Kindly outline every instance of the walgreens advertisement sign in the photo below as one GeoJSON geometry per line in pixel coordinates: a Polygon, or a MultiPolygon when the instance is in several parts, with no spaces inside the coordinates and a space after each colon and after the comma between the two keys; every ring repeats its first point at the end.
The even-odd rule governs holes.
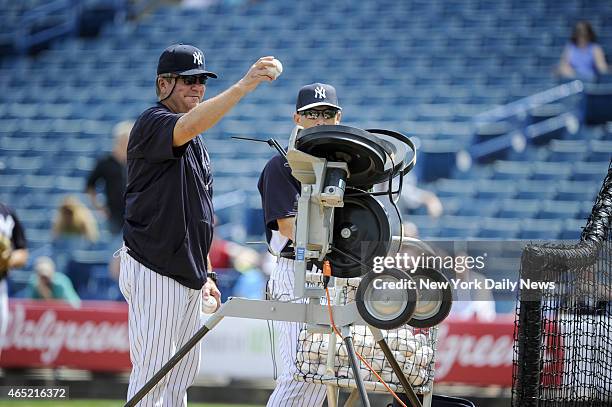
{"type": "MultiPolygon", "coordinates": [[[[11,300],[10,305],[11,317],[0,360],[0,367],[37,367],[62,366],[95,371],[124,371],[130,369],[127,317],[127,305],[123,303],[107,302],[84,302],[80,309],[74,309],[61,303],[11,300]]],[[[513,317],[500,317],[492,322],[462,321],[446,320],[439,328],[436,356],[436,382],[512,386],[513,317]]],[[[203,350],[201,375],[205,376],[214,374],[237,378],[272,378],[273,367],[271,362],[266,322],[229,318],[222,321],[203,341],[203,350]],[[224,371],[214,370],[210,366],[219,366],[218,361],[223,361],[224,371]]]]}

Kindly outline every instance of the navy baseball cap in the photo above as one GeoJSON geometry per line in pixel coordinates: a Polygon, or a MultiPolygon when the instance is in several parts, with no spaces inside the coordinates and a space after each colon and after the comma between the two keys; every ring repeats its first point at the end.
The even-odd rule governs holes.
{"type": "Polygon", "coordinates": [[[299,91],[296,104],[296,111],[298,112],[319,106],[329,106],[341,110],[338,101],[335,88],[328,84],[318,83],[314,83],[302,87],[299,91]]]}
{"type": "Polygon", "coordinates": [[[201,50],[191,45],[179,44],[173,44],[165,49],[160,56],[157,69],[157,75],[170,73],[180,75],[198,75],[203,74],[213,78],[217,78],[217,74],[206,70],[204,54],[201,50]]]}

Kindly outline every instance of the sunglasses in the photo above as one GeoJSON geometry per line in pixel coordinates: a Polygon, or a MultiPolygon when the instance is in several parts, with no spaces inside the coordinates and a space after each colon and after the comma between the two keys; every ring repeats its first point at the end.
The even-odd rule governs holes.
{"type": "Polygon", "coordinates": [[[299,113],[309,119],[314,120],[318,119],[321,115],[324,119],[331,119],[335,118],[338,112],[338,110],[336,109],[332,109],[318,110],[310,109],[312,110],[307,110],[300,112],[299,113]]]}
{"type": "Polygon", "coordinates": [[[187,76],[179,75],[164,75],[163,77],[171,79],[174,78],[178,78],[182,80],[184,84],[190,86],[195,84],[199,84],[206,85],[208,78],[209,77],[203,74],[202,74],[200,75],[185,75],[187,76]]]}
{"type": "Polygon", "coordinates": [[[183,80],[184,84],[190,86],[190,85],[199,84],[206,85],[207,79],[208,81],[208,76],[204,75],[191,75],[187,76],[177,76],[183,80]]]}

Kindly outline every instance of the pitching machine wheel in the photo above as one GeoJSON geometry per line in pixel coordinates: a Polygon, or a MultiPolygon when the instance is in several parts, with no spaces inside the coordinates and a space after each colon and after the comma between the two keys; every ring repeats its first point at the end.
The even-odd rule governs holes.
{"type": "Polygon", "coordinates": [[[440,272],[434,269],[424,268],[418,268],[415,272],[410,275],[416,283],[419,288],[417,291],[417,303],[414,314],[408,323],[410,326],[418,328],[429,328],[439,324],[449,315],[452,305],[452,289],[449,280],[440,272]],[[433,285],[422,283],[420,281],[428,281],[435,284],[437,288],[425,289],[423,288],[433,285]]]}
{"type": "Polygon", "coordinates": [[[356,301],[358,312],[365,322],[374,327],[386,330],[399,328],[411,319],[416,307],[417,296],[416,289],[391,287],[390,283],[396,286],[402,284],[406,286],[406,282],[412,280],[407,274],[399,270],[393,269],[387,269],[380,273],[370,272],[363,277],[359,285],[356,295],[356,301]]]}
{"type": "Polygon", "coordinates": [[[332,251],[328,257],[332,266],[333,277],[346,278],[358,277],[370,271],[375,257],[387,255],[392,239],[388,217],[383,205],[370,195],[362,195],[360,190],[347,188],[344,198],[344,207],[335,208],[333,233],[334,239],[334,247],[339,251],[332,251]],[[350,257],[340,253],[340,251],[350,255],[350,257]],[[365,263],[369,267],[364,267],[360,263],[365,263]],[[351,196],[355,192],[360,195],[351,196]]]}

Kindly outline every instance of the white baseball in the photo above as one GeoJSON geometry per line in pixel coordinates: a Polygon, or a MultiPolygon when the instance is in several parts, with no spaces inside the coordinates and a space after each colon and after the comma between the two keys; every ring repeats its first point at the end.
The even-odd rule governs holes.
{"type": "Polygon", "coordinates": [[[417,343],[413,340],[400,340],[398,346],[398,351],[403,352],[406,356],[410,356],[414,353],[417,348],[417,343]]]}
{"type": "Polygon", "coordinates": [[[387,338],[386,336],[386,341],[390,349],[396,349],[398,348],[398,344],[399,338],[396,332],[393,332],[389,331],[387,338]]]}
{"type": "Polygon", "coordinates": [[[402,339],[409,340],[415,339],[411,331],[405,328],[402,328],[398,330],[398,337],[402,339]]]}
{"type": "Polygon", "coordinates": [[[273,79],[275,80],[283,71],[283,67],[281,62],[277,59],[273,59],[272,62],[275,65],[267,68],[268,72],[273,79]]]}
{"type": "Polygon", "coordinates": [[[380,373],[380,377],[383,378],[381,379],[387,383],[392,383],[396,377],[393,372],[389,371],[384,371],[380,373]]]}
{"type": "Polygon", "coordinates": [[[427,367],[431,362],[433,358],[434,352],[432,348],[428,346],[423,346],[415,352],[413,361],[418,365],[422,367],[427,367]]]}
{"type": "Polygon", "coordinates": [[[402,372],[403,370],[404,374],[410,376],[416,374],[418,370],[418,368],[412,361],[408,360],[407,359],[402,367],[402,372]]]}
{"type": "Polygon", "coordinates": [[[429,342],[427,336],[421,333],[414,335],[414,340],[419,344],[418,346],[420,347],[428,344],[429,342]]]}
{"type": "Polygon", "coordinates": [[[383,369],[384,363],[385,361],[384,356],[378,358],[366,359],[372,368],[377,371],[381,371],[383,369]]]}
{"type": "Polygon", "coordinates": [[[396,351],[392,351],[392,353],[398,364],[404,364],[406,360],[406,357],[404,353],[396,351]]]}
{"type": "Polygon", "coordinates": [[[212,295],[210,296],[209,296],[207,300],[203,300],[202,305],[202,311],[206,314],[210,314],[214,313],[217,309],[218,305],[217,301],[212,295]]]}
{"type": "Polygon", "coordinates": [[[413,375],[411,375],[409,379],[412,383],[415,386],[419,386],[424,384],[428,379],[428,375],[427,370],[421,368],[420,370],[419,368],[417,374],[413,375]]]}

